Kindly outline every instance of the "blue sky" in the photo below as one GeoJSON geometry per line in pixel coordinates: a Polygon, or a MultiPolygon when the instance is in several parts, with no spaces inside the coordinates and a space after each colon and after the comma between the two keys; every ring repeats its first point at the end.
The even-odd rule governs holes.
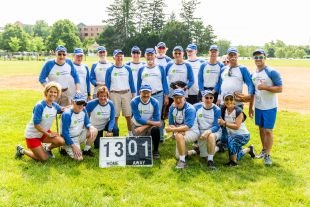
{"type": "MultiPolygon", "coordinates": [[[[195,15],[196,17],[200,17],[207,24],[212,25],[219,39],[226,39],[231,41],[233,45],[262,45],[267,42],[278,39],[282,40],[288,44],[303,45],[310,45],[310,37],[309,16],[310,0],[283,1],[279,0],[262,0],[258,1],[246,0],[201,0],[195,15]]],[[[57,20],[67,18],[77,24],[80,22],[87,24],[101,24],[101,21],[107,17],[106,8],[114,0],[98,0],[76,1],[55,0],[51,1],[29,0],[25,1],[15,0],[1,1],[0,14],[0,27],[8,23],[13,23],[18,20],[26,24],[34,24],[36,20],[43,19],[51,25],[57,20]],[[32,9],[28,9],[31,5],[35,5],[32,9]]],[[[177,15],[180,11],[181,5],[181,0],[165,0],[167,6],[165,12],[169,15],[173,10],[177,15]]]]}

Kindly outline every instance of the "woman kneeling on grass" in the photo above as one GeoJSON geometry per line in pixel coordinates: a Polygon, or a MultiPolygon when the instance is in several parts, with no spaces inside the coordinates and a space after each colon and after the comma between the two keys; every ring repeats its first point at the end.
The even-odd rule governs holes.
{"type": "Polygon", "coordinates": [[[255,158],[254,148],[252,145],[244,149],[241,147],[247,144],[250,138],[250,134],[246,127],[244,122],[246,118],[245,114],[243,113],[242,109],[235,105],[234,98],[233,94],[228,94],[224,96],[224,105],[222,109],[222,118],[217,121],[223,128],[222,140],[223,144],[228,145],[230,160],[226,165],[233,167],[233,166],[237,166],[237,160],[240,160],[248,152],[252,158],[255,158]]]}
{"type": "Polygon", "coordinates": [[[63,109],[55,102],[57,98],[59,98],[61,94],[61,87],[58,83],[54,82],[50,82],[45,86],[44,93],[45,99],[38,102],[33,109],[33,113],[32,118],[28,124],[25,131],[26,142],[27,146],[30,150],[25,150],[20,144],[16,148],[16,158],[21,158],[24,154],[38,161],[46,161],[50,157],[55,158],[51,151],[54,148],[64,145],[64,139],[56,133],[49,131],[52,125],[57,113],[62,113],[63,109]],[[44,143],[51,143],[48,145],[44,143]]]}

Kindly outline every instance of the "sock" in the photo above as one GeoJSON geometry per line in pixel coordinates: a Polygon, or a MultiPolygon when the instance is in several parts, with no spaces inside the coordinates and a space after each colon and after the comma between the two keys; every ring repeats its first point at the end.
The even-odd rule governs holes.
{"type": "Polygon", "coordinates": [[[85,151],[89,151],[87,150],[91,149],[91,146],[86,144],[84,150],[85,151]]]}
{"type": "Polygon", "coordinates": [[[184,162],[185,162],[185,155],[183,155],[181,156],[180,154],[179,159],[184,162]]]}
{"type": "Polygon", "coordinates": [[[219,147],[217,146],[215,146],[215,153],[219,151],[219,147]]]}
{"type": "Polygon", "coordinates": [[[209,160],[213,161],[213,156],[215,155],[209,155],[208,153],[208,162],[209,160]]]}

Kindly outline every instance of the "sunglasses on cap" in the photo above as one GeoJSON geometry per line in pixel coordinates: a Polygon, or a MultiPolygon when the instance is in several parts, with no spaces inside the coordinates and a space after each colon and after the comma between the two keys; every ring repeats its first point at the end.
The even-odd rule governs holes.
{"type": "Polygon", "coordinates": [[[265,58],[265,56],[254,56],[254,59],[257,60],[261,60],[265,58]]]}
{"type": "Polygon", "coordinates": [[[225,98],[224,101],[233,101],[235,99],[231,96],[229,96],[225,98]]]}
{"type": "Polygon", "coordinates": [[[80,106],[82,106],[80,105],[86,106],[86,102],[84,101],[77,101],[76,104],[80,106]]]}
{"type": "Polygon", "coordinates": [[[61,56],[66,56],[66,53],[59,53],[56,55],[61,56]]]}

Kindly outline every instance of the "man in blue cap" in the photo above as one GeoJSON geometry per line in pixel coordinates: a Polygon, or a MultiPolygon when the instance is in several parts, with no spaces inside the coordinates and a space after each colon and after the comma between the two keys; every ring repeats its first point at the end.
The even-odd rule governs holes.
{"type": "MultiPolygon", "coordinates": [[[[169,93],[166,76],[165,70],[162,66],[158,65],[155,64],[156,52],[154,48],[147,48],[145,51],[146,65],[139,69],[138,76],[137,87],[137,91],[140,91],[141,86],[144,85],[150,85],[152,89],[152,97],[156,99],[158,101],[160,113],[162,113],[162,111],[163,105],[167,106],[169,103],[168,95],[169,93]]],[[[164,133],[163,129],[164,125],[164,121],[162,121],[162,125],[160,131],[161,136],[160,139],[162,143],[164,140],[164,133]]]]}
{"type": "Polygon", "coordinates": [[[135,87],[136,89],[137,85],[137,82],[138,70],[146,64],[143,62],[141,62],[141,51],[139,47],[137,46],[133,46],[131,50],[131,54],[132,60],[126,63],[126,65],[127,65],[131,68],[133,76],[135,87]]]}
{"type": "Polygon", "coordinates": [[[259,128],[259,132],[263,150],[261,152],[256,158],[264,158],[265,165],[272,165],[271,155],[270,157],[273,141],[273,130],[275,123],[278,104],[277,97],[277,93],[282,93],[282,79],[278,71],[266,65],[266,55],[265,51],[261,49],[257,49],[257,50],[253,52],[253,58],[257,69],[252,75],[252,80],[255,87],[255,97],[254,101],[255,113],[255,123],[259,128]]]}
{"type": "Polygon", "coordinates": [[[82,63],[83,61],[84,54],[83,49],[79,48],[75,48],[74,50],[73,63],[76,70],[79,76],[80,81],[80,85],[81,93],[82,93],[88,97],[87,99],[89,100],[91,99],[90,86],[90,82],[89,71],[88,66],[82,63]]]}
{"type": "Polygon", "coordinates": [[[90,75],[90,81],[91,83],[94,87],[93,98],[96,98],[97,90],[100,86],[104,86],[105,84],[105,77],[107,69],[112,66],[112,63],[108,62],[107,59],[108,53],[107,49],[103,46],[99,46],[97,49],[97,54],[99,58],[100,59],[96,62],[92,64],[90,75]]]}
{"type": "Polygon", "coordinates": [[[196,118],[196,111],[194,107],[185,100],[185,94],[184,90],[179,88],[174,90],[173,95],[174,102],[169,109],[169,125],[166,129],[167,133],[172,132],[174,137],[176,141],[176,156],[179,160],[176,166],[177,169],[182,169],[188,167],[185,159],[187,152],[186,143],[193,142],[197,140],[199,136],[199,131],[196,118]]]}
{"type": "Polygon", "coordinates": [[[67,49],[63,46],[60,45],[56,47],[56,58],[53,60],[48,60],[44,65],[41,71],[39,78],[39,82],[44,86],[49,82],[54,81],[60,84],[62,93],[60,97],[57,101],[58,104],[62,106],[66,106],[70,105],[73,94],[76,92],[79,93],[80,91],[80,81],[77,73],[71,60],[66,58],[67,54],[67,49]],[[73,77],[74,84],[70,84],[73,77]],[[69,93],[74,91],[74,93],[69,93]]]}
{"type": "Polygon", "coordinates": [[[199,90],[202,91],[206,90],[210,90],[213,92],[214,96],[213,103],[216,103],[218,99],[218,95],[217,91],[219,91],[219,83],[221,71],[224,66],[222,63],[218,62],[218,59],[219,49],[217,45],[211,45],[209,49],[209,59],[206,63],[202,64],[199,71],[198,78],[199,90]]]}
{"type": "Polygon", "coordinates": [[[160,139],[160,129],[161,125],[160,118],[160,112],[158,102],[155,98],[151,97],[152,89],[151,85],[142,85],[139,91],[140,95],[134,98],[131,102],[131,107],[133,115],[132,117],[132,121],[133,135],[138,136],[151,136],[153,144],[153,159],[159,159],[159,151],[158,151],[160,139]]]}
{"type": "Polygon", "coordinates": [[[164,67],[165,68],[167,64],[171,61],[173,60],[168,56],[167,57],[166,53],[168,49],[165,43],[164,42],[160,42],[155,46],[156,52],[157,50],[156,55],[156,61],[155,61],[157,65],[160,65],[164,67]]]}
{"type": "Polygon", "coordinates": [[[131,119],[132,111],[131,113],[130,103],[131,99],[135,97],[136,90],[135,87],[131,68],[123,63],[124,54],[122,50],[116,49],[113,53],[114,65],[107,70],[105,78],[105,83],[110,92],[110,97],[115,107],[115,123],[118,128],[118,121],[121,110],[123,116],[125,116],[127,124],[128,131],[128,135],[132,137],[131,123],[131,119]]]}
{"type": "Polygon", "coordinates": [[[72,104],[72,108],[66,110],[62,115],[61,122],[62,120],[61,127],[61,133],[65,140],[66,145],[64,147],[68,155],[75,160],[79,161],[83,160],[83,155],[94,157],[94,153],[91,150],[91,146],[96,138],[98,132],[96,128],[90,124],[89,119],[87,112],[85,108],[86,104],[86,97],[83,93],[78,93],[73,97],[72,104]],[[84,150],[81,151],[80,143],[86,143],[84,150]]]}
{"type": "Polygon", "coordinates": [[[197,45],[193,43],[192,43],[188,45],[186,49],[187,57],[188,59],[186,60],[192,67],[194,78],[194,83],[192,87],[188,90],[188,97],[187,101],[192,104],[193,104],[197,103],[201,101],[201,99],[199,96],[198,77],[198,73],[201,66],[205,61],[203,59],[199,59],[197,56],[197,45]]]}
{"type": "Polygon", "coordinates": [[[230,63],[228,66],[223,67],[220,77],[219,87],[215,88],[216,92],[219,92],[218,104],[224,105],[224,101],[223,97],[227,94],[233,93],[236,97],[235,100],[235,104],[243,109],[243,100],[242,100],[238,98],[238,94],[242,94],[244,82],[247,85],[248,91],[249,96],[251,97],[249,101],[250,102],[249,109],[249,116],[253,118],[253,108],[252,110],[253,105],[254,91],[255,90],[251,78],[249,71],[246,67],[238,64],[238,52],[236,48],[229,48],[227,51],[228,59],[230,63]]]}

